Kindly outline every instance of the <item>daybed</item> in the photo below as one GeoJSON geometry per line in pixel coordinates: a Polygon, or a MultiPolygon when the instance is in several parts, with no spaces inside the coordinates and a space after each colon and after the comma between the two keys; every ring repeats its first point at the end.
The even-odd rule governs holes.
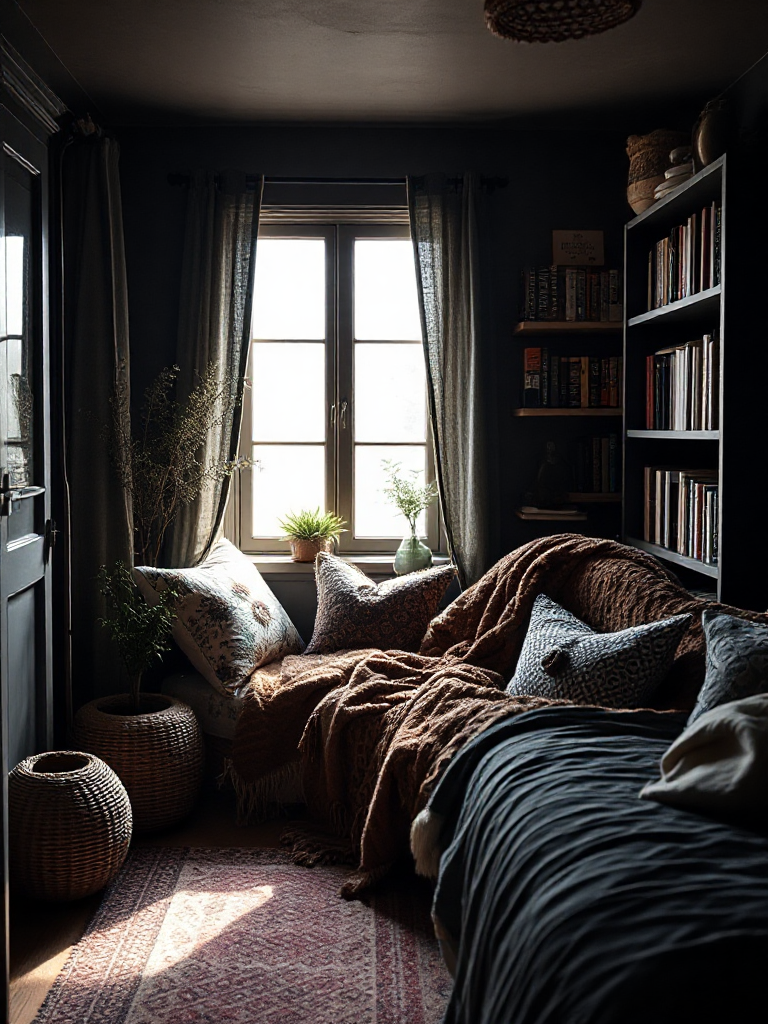
{"type": "Polygon", "coordinates": [[[655,558],[615,542],[565,534],[532,542],[510,553],[431,622],[418,650],[346,650],[307,665],[304,654],[285,657],[278,685],[261,692],[257,680],[243,695],[228,770],[239,794],[243,817],[269,809],[281,779],[297,777],[316,825],[285,837],[299,862],[349,858],[355,867],[341,893],[349,898],[363,894],[399,860],[413,856],[420,871],[436,878],[435,921],[456,984],[446,1020],[471,1024],[578,1024],[750,1019],[755,995],[763,1006],[762,969],[768,960],[768,838],[760,814],[746,824],[727,823],[722,812],[702,814],[639,798],[640,789],[658,777],[661,757],[684,730],[704,680],[706,645],[701,620],[704,609],[768,627],[768,615],[723,606],[691,594],[655,558]],[[590,706],[567,694],[508,693],[538,596],[545,595],[602,636],[674,617],[677,623],[669,668],[631,708],[590,706]]]}

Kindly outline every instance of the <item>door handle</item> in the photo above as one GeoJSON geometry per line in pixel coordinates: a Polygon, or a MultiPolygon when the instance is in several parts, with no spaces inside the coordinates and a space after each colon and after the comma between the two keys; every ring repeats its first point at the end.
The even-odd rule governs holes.
{"type": "Polygon", "coordinates": [[[45,488],[37,486],[18,488],[12,488],[10,484],[10,476],[7,472],[2,475],[2,483],[0,486],[0,516],[9,516],[12,512],[12,503],[17,501],[36,497],[45,493],[45,488]]]}

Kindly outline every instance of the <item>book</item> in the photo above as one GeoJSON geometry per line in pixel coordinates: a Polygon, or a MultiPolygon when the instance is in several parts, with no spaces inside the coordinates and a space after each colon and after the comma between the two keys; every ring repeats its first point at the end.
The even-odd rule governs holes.
{"type": "Polygon", "coordinates": [[[553,407],[560,407],[560,373],[561,357],[557,355],[551,355],[549,362],[549,404],[553,407]]]}
{"type": "Polygon", "coordinates": [[[550,360],[548,348],[542,346],[541,353],[541,370],[540,393],[540,405],[543,407],[548,407],[550,403],[550,360]]]}
{"type": "Polygon", "coordinates": [[[590,407],[599,407],[601,404],[601,370],[600,357],[596,356],[588,356],[588,372],[589,382],[588,389],[589,401],[588,403],[590,407]]]}
{"type": "Polygon", "coordinates": [[[580,406],[585,408],[590,406],[590,361],[588,356],[580,356],[580,406]]]}
{"type": "Polygon", "coordinates": [[[523,399],[522,404],[524,408],[535,408],[540,406],[541,372],[541,357],[542,351],[540,347],[525,347],[523,354],[524,366],[523,399]]]}
{"type": "Polygon", "coordinates": [[[568,407],[577,408],[581,406],[581,358],[578,356],[570,356],[568,359],[569,366],[568,385],[568,407]]]}

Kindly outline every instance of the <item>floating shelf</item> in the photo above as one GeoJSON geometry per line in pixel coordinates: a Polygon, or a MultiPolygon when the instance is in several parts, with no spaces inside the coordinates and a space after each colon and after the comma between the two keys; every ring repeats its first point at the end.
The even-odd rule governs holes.
{"type": "Polygon", "coordinates": [[[555,416],[564,417],[619,417],[623,416],[623,408],[585,407],[577,408],[551,407],[537,408],[516,408],[511,411],[514,416],[532,417],[550,417],[555,416]]]}
{"type": "Polygon", "coordinates": [[[704,563],[700,560],[687,557],[664,547],[635,538],[628,538],[626,542],[651,554],[660,559],[668,561],[715,579],[719,578],[719,571],[718,566],[704,563]]]}
{"type": "Polygon", "coordinates": [[[579,512],[577,513],[563,514],[552,511],[543,512],[524,512],[519,509],[515,509],[515,515],[522,520],[541,521],[558,521],[562,522],[571,521],[585,521],[588,516],[584,513],[579,512]]]}
{"type": "Polygon", "coordinates": [[[711,440],[715,441],[719,440],[719,430],[692,430],[688,431],[666,430],[627,430],[625,435],[629,438],[646,439],[702,440],[711,440]]]}
{"type": "Polygon", "coordinates": [[[513,331],[514,335],[533,335],[571,333],[581,334],[592,333],[607,333],[620,334],[624,328],[622,322],[594,321],[519,321],[513,331]]]}

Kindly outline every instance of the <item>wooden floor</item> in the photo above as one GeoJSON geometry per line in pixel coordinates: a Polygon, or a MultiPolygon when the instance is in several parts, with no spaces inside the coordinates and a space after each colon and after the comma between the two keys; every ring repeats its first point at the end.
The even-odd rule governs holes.
{"type": "MultiPolygon", "coordinates": [[[[63,904],[45,903],[17,897],[11,901],[11,955],[10,1024],[31,1024],[54,980],[66,961],[72,947],[81,937],[100,901],[99,894],[79,901],[63,904]]],[[[174,828],[135,839],[133,845],[220,847],[275,848],[279,846],[279,835],[288,822],[284,819],[244,828],[235,823],[234,795],[229,791],[210,788],[204,791],[192,816],[174,828]]]]}

